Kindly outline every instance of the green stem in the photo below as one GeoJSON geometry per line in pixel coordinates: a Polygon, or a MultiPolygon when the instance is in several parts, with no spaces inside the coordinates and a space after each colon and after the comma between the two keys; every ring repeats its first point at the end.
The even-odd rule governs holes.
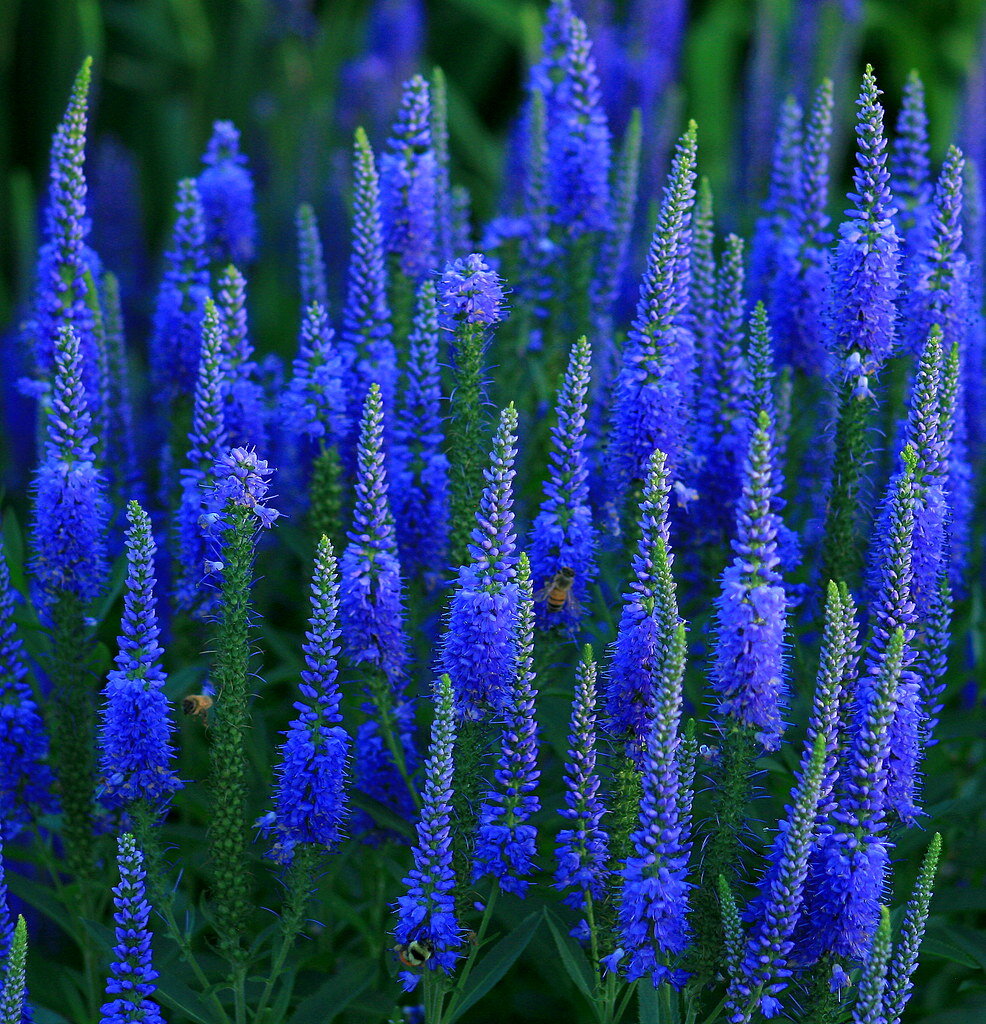
{"type": "Polygon", "coordinates": [[[487,930],[492,919],[493,912],[500,890],[499,881],[494,879],[481,921],[467,959],[456,979],[447,1011],[447,1015],[451,1018],[462,999],[463,990],[468,979],[480,949],[484,942],[487,930]]]}
{"type": "Polygon", "coordinates": [[[246,969],[246,964],[241,961],[234,964],[231,980],[234,999],[234,1016],[235,1024],[246,1024],[247,1010],[245,989],[246,969]]]}
{"type": "Polygon", "coordinates": [[[250,588],[252,580],[253,532],[249,510],[238,505],[227,511],[231,522],[224,528],[224,561],[214,669],[216,692],[211,750],[212,798],[212,820],[209,835],[213,871],[212,890],[219,950],[235,968],[232,977],[242,989],[243,977],[239,965],[243,955],[242,941],[249,910],[250,881],[248,868],[247,769],[245,738],[249,723],[249,640],[250,588]]]}
{"type": "Polygon", "coordinates": [[[442,1024],[444,1015],[443,1011],[445,991],[442,980],[438,976],[436,972],[428,972],[423,979],[424,989],[425,1024],[442,1024]]]}
{"type": "Polygon", "coordinates": [[[310,519],[316,540],[325,534],[331,540],[335,549],[340,551],[344,538],[342,525],[343,489],[342,465],[336,445],[323,445],[314,461],[310,486],[310,519]]]}
{"type": "Polygon", "coordinates": [[[735,728],[724,737],[721,748],[721,762],[714,789],[712,821],[714,825],[706,847],[706,853],[702,868],[702,884],[697,894],[694,918],[696,935],[696,949],[700,973],[715,973],[722,959],[724,940],[718,892],[718,879],[721,874],[731,885],[739,875],[740,831],[743,827],[746,809],[752,796],[752,770],[756,761],[757,743],[751,731],[735,728]]]}
{"type": "Polygon", "coordinates": [[[64,592],[57,597],[52,612],[53,622],[50,673],[53,686],[51,732],[55,774],[59,785],[63,819],[62,831],[68,870],[78,881],[87,904],[96,868],[93,821],[95,781],[95,728],[96,718],[89,664],[91,647],[84,624],[84,607],[74,595],[64,592]]]}
{"type": "Polygon", "coordinates": [[[373,704],[379,714],[377,719],[386,746],[397,770],[407,788],[416,809],[420,811],[422,807],[421,797],[414,784],[407,766],[406,752],[397,732],[393,690],[385,674],[376,670],[371,670],[370,689],[373,704]]]}
{"type": "Polygon", "coordinates": [[[311,844],[303,843],[297,848],[290,870],[286,903],[281,915],[282,937],[254,1015],[255,1023],[262,1024],[263,1016],[275,985],[280,980],[282,969],[304,923],[304,912],[310,893],[316,859],[316,850],[311,844]]]}
{"type": "Polygon", "coordinates": [[[450,556],[452,567],[464,564],[468,558],[468,545],[483,486],[483,473],[490,441],[489,417],[485,410],[483,387],[483,364],[485,333],[481,326],[463,324],[456,332],[452,392],[450,398],[450,413],[448,420],[449,496],[451,517],[450,556]]]}
{"type": "Polygon", "coordinates": [[[859,511],[859,491],[866,454],[866,438],[871,402],[868,398],[856,398],[853,393],[853,381],[843,383],[839,396],[832,474],[825,525],[822,559],[822,579],[851,583],[859,566],[859,546],[857,542],[857,523],[859,511]]]}

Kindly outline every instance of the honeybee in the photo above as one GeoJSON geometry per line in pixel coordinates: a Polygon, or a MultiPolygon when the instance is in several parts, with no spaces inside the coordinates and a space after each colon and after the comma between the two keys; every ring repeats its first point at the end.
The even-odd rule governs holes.
{"type": "Polygon", "coordinates": [[[204,717],[208,711],[213,705],[213,698],[206,694],[192,694],[183,699],[181,703],[182,710],[185,715],[190,715],[196,717],[204,717]]]}
{"type": "Polygon", "coordinates": [[[556,613],[565,606],[573,613],[578,610],[578,603],[572,591],[575,575],[574,569],[567,567],[561,567],[544,588],[538,591],[534,596],[534,601],[546,601],[548,613],[556,613]]]}
{"type": "Polygon", "coordinates": [[[393,948],[403,965],[416,969],[420,968],[433,956],[434,948],[430,940],[415,940],[406,945],[398,945],[393,948]]]}

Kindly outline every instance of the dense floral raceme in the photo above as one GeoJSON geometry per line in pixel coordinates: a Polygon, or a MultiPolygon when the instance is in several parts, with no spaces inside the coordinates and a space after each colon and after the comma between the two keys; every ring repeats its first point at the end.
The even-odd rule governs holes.
{"type": "Polygon", "coordinates": [[[84,606],[90,604],[105,586],[107,573],[105,532],[109,513],[104,476],[97,463],[96,439],[92,432],[92,418],[82,378],[82,355],[78,336],[70,325],[60,329],[55,349],[51,412],[46,416],[44,453],[35,477],[33,531],[39,606],[43,613],[51,614],[56,603],[67,596],[76,599],[84,606]]]}
{"type": "Polygon", "coordinates": [[[163,653],[159,640],[154,568],[155,549],[149,517],[137,502],[131,502],[128,508],[127,554],[128,570],[123,618],[115,667],[108,674],[105,687],[100,740],[100,769],[105,781],[105,799],[116,805],[142,800],[153,806],[161,806],[181,784],[174,772],[173,761],[176,752],[170,739],[174,726],[163,690],[166,678],[161,661],[163,653]]]}
{"type": "Polygon", "coordinates": [[[115,942],[109,976],[106,983],[106,999],[101,1008],[100,1024],[123,1024],[139,1020],[143,1024],[162,1024],[163,1017],[154,998],[157,972],[152,965],[150,921],[151,908],[146,899],[144,858],[132,835],[126,834],[119,839],[118,856],[119,884],[113,888],[115,942]]]}
{"type": "Polygon", "coordinates": [[[275,810],[260,821],[273,835],[272,858],[281,862],[291,862],[298,843],[311,843],[330,848],[340,841],[345,814],[345,798],[350,741],[341,723],[338,665],[340,630],[338,624],[339,600],[337,566],[330,542],[324,536],[319,542],[312,585],[311,612],[304,647],[306,667],[299,682],[300,699],[294,703],[295,713],[281,745],[274,796],[275,810]]]}
{"type": "Polygon", "coordinates": [[[915,1024],[978,1019],[983,772],[983,469],[986,464],[986,203],[986,52],[946,9],[899,65],[918,0],[902,0],[891,31],[880,3],[748,3],[638,0],[257,2],[192,4],[86,4],[80,20],[36,5],[4,50],[18,100],[1,173],[0,344],[0,1024],[183,1024],[523,1020],[682,1024],[915,1024]],[[79,70],[46,63],[78,47],[78,32],[101,45],[79,70]],[[952,893],[932,902],[939,860],[952,893]],[[20,48],[45,38],[41,63],[20,48]]]}

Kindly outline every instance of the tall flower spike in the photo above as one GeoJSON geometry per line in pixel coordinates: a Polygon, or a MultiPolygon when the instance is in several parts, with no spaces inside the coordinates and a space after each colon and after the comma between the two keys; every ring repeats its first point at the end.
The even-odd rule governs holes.
{"type": "Polygon", "coordinates": [[[948,512],[946,493],[948,468],[947,443],[943,433],[941,397],[943,361],[941,328],[937,324],[932,327],[925,343],[914,380],[905,433],[906,441],[914,447],[916,456],[914,487],[914,517],[911,592],[918,624],[927,621],[938,596],[939,571],[945,557],[946,527],[948,512]]]}
{"type": "Polygon", "coordinates": [[[353,523],[340,563],[340,616],[344,652],[364,677],[370,702],[363,706],[369,716],[357,732],[355,784],[362,791],[403,814],[410,813],[409,768],[414,756],[412,706],[406,702],[404,673],[408,655],[405,622],[406,615],[394,523],[389,503],[383,444],[384,414],[379,386],[372,385],[367,396],[360,425],[353,523]]]}
{"type": "Polygon", "coordinates": [[[370,665],[382,671],[393,685],[401,678],[407,658],[407,639],[404,632],[404,608],[393,518],[390,510],[383,447],[383,429],[384,413],[380,388],[374,384],[368,392],[361,421],[357,461],[358,467],[352,528],[348,534],[349,542],[340,560],[340,614],[346,654],[355,662],[370,665]]]}
{"type": "Polygon", "coordinates": [[[561,76],[547,101],[548,195],[551,218],[570,238],[577,238],[588,232],[605,230],[611,227],[609,184],[611,138],[601,97],[599,80],[585,24],[580,18],[572,16],[569,21],[564,55],[559,70],[561,76]]]}
{"type": "Polygon", "coordinates": [[[899,1024],[905,1007],[913,987],[912,976],[917,964],[918,954],[925,928],[942,844],[940,834],[936,833],[932,838],[921,866],[914,892],[905,909],[900,938],[888,966],[882,1004],[882,1011],[885,1024],[899,1024]]]}
{"type": "Polygon", "coordinates": [[[498,880],[502,889],[523,896],[527,891],[536,853],[537,828],[530,820],[540,808],[540,799],[535,793],[540,773],[537,763],[538,732],[535,719],[534,630],[534,610],[529,563],[525,554],[521,553],[517,573],[520,594],[517,649],[517,676],[513,694],[508,704],[500,744],[500,752],[492,786],[486,793],[479,811],[473,870],[474,880],[490,875],[498,880]]]}
{"type": "Polygon", "coordinates": [[[240,133],[231,121],[216,121],[203,158],[204,169],[199,175],[197,182],[204,214],[207,250],[211,260],[221,263],[229,261],[243,265],[254,258],[257,230],[254,206],[254,186],[245,156],[240,151],[240,133]]]}
{"type": "Polygon", "coordinates": [[[30,685],[24,649],[14,618],[15,596],[12,587],[2,539],[0,536],[0,748],[4,753],[0,766],[0,817],[6,837],[11,837],[35,818],[38,809],[53,810],[53,776],[47,764],[48,740],[41,715],[30,685]]]}
{"type": "Polygon", "coordinates": [[[591,370],[591,349],[584,335],[573,346],[565,376],[557,396],[557,422],[551,427],[552,441],[548,456],[548,475],[544,487],[545,497],[531,529],[531,571],[535,586],[539,626],[546,627],[557,623],[570,624],[578,619],[581,603],[587,599],[588,589],[598,572],[595,558],[596,536],[589,504],[588,473],[584,451],[586,441],[585,422],[587,407],[586,398],[591,370]],[[555,582],[561,577],[570,578],[563,603],[556,608],[555,582]]]}
{"type": "Polygon", "coordinates": [[[538,88],[532,88],[527,106],[522,114],[520,125],[525,144],[523,175],[523,231],[520,243],[518,276],[521,305],[536,324],[534,332],[541,331],[550,314],[552,287],[549,264],[557,249],[549,236],[547,116],[545,93],[538,88]]]}
{"type": "Polygon", "coordinates": [[[304,434],[314,440],[320,439],[329,444],[342,442],[349,429],[343,373],[343,362],[336,349],[334,333],[330,325],[325,308],[316,301],[306,308],[301,326],[298,355],[293,362],[293,375],[282,404],[289,429],[295,435],[304,434]]]}
{"type": "Polygon", "coordinates": [[[849,684],[855,677],[859,651],[855,604],[845,585],[838,586],[831,580],[828,585],[823,634],[812,710],[808,726],[806,744],[812,744],[818,736],[824,737],[827,755],[819,796],[818,821],[823,821],[835,808],[834,795],[839,776],[839,761],[843,746],[847,741],[843,721],[846,716],[849,684]]]}
{"type": "Polygon", "coordinates": [[[105,781],[104,797],[112,806],[131,805],[140,801],[163,813],[173,792],[183,785],[174,773],[175,749],[170,740],[175,728],[164,689],[166,677],[162,664],[163,650],[159,642],[154,570],[155,547],[149,517],[137,502],[130,502],[127,509],[127,577],[118,653],[105,683],[99,743],[101,773],[105,781]]]}
{"type": "Polygon", "coordinates": [[[363,394],[373,381],[380,385],[385,410],[393,410],[397,368],[387,296],[378,175],[372,150],[365,132],[357,128],[354,147],[353,236],[342,328],[343,357],[352,373],[351,394],[363,394]]]}
{"type": "Polygon", "coordinates": [[[639,111],[635,110],[626,129],[612,176],[611,192],[612,226],[601,241],[596,278],[593,284],[594,293],[593,304],[600,322],[596,336],[602,352],[606,354],[603,370],[607,384],[613,369],[609,364],[616,352],[608,326],[613,313],[613,307],[619,296],[627,269],[628,257],[635,213],[637,207],[641,146],[641,119],[639,111]]]}
{"type": "Polygon", "coordinates": [[[891,930],[889,912],[886,907],[880,907],[880,923],[874,935],[859,983],[857,1001],[853,1011],[852,1024],[886,1024],[886,1019],[883,1009],[884,996],[886,988],[888,964],[892,950],[891,930]]]}
{"type": "Polygon", "coordinates": [[[263,389],[257,378],[258,369],[248,331],[246,304],[246,282],[241,272],[231,264],[220,275],[217,290],[217,307],[223,327],[223,387],[225,402],[224,421],[230,445],[266,447],[266,410],[263,389]]]}
{"type": "Polygon", "coordinates": [[[833,351],[845,368],[843,372],[856,378],[874,374],[893,351],[896,313],[894,304],[898,287],[898,237],[891,218],[895,212],[890,191],[880,94],[871,66],[867,66],[857,106],[859,110],[856,128],[857,150],[853,180],[854,190],[850,195],[853,204],[840,228],[840,237],[833,266],[831,321],[833,351]]]}
{"type": "Polygon", "coordinates": [[[205,519],[212,526],[213,558],[211,569],[219,574],[219,596],[216,605],[212,676],[216,693],[212,714],[210,757],[212,796],[208,839],[212,870],[211,889],[217,944],[221,954],[233,963],[242,957],[242,940],[250,907],[248,844],[246,735],[250,727],[251,643],[253,564],[258,530],[271,527],[279,514],[267,504],[271,468],[252,451],[235,447],[217,458],[212,472],[205,519]]]}
{"type": "Polygon", "coordinates": [[[26,995],[26,972],[27,932],[24,917],[19,915],[13,933],[9,956],[6,960],[6,971],[4,976],[2,992],[0,996],[0,1020],[5,1024],[19,1024],[23,1021],[31,1020],[25,999],[26,995]]]}
{"type": "Polygon", "coordinates": [[[813,853],[798,939],[801,956],[810,963],[825,952],[859,961],[863,960],[879,921],[881,899],[889,862],[888,844],[883,835],[890,728],[894,717],[897,689],[901,674],[904,645],[903,630],[896,629],[875,671],[864,674],[858,683],[850,745],[844,756],[845,780],[840,782],[838,805],[821,831],[818,849],[813,853]]]}
{"type": "Polygon", "coordinates": [[[690,212],[693,204],[697,130],[693,121],[677,146],[649,254],[635,316],[625,346],[614,398],[611,449],[611,460],[618,487],[625,493],[631,485],[645,479],[651,454],[657,447],[666,453],[669,476],[674,477],[688,441],[691,416],[694,340],[685,317],[689,290],[690,212]]]}
{"type": "Polygon", "coordinates": [[[293,704],[296,715],[289,725],[279,752],[273,798],[274,810],[260,821],[275,839],[269,856],[279,863],[291,863],[297,846],[303,843],[331,849],[341,838],[344,821],[350,739],[341,724],[341,697],[338,676],[341,631],[338,624],[339,590],[336,560],[330,542],[324,535],[318,543],[311,597],[311,612],[304,642],[305,667],[299,684],[300,698],[293,704]]]}
{"type": "Polygon", "coordinates": [[[515,473],[517,413],[512,403],[503,410],[493,442],[490,468],[485,472],[487,484],[483,492],[469,546],[470,561],[459,568],[458,586],[452,597],[447,630],[442,640],[442,664],[452,681],[459,713],[465,718],[480,719],[488,710],[503,711],[509,702],[516,670],[516,628],[519,596],[516,578],[516,560],[512,485],[515,473]]]}
{"type": "Polygon", "coordinates": [[[450,166],[447,86],[445,76],[441,68],[437,66],[433,70],[430,84],[431,102],[431,133],[436,166],[435,182],[436,204],[436,244],[438,265],[443,266],[458,255],[453,246],[452,203],[452,189],[450,179],[450,166]]]}
{"type": "Polygon", "coordinates": [[[770,295],[771,318],[782,360],[811,374],[822,375],[828,368],[828,357],[825,318],[829,284],[831,235],[826,211],[829,187],[829,160],[833,123],[833,84],[826,78],[819,87],[807,122],[801,160],[799,196],[791,217],[785,224],[777,249],[776,277],[770,295]]]}
{"type": "Polygon", "coordinates": [[[767,870],[761,884],[761,899],[738,972],[730,980],[727,1007],[734,1012],[729,1019],[734,1024],[747,1024],[757,1008],[767,1018],[775,1016],[780,1012],[779,996],[786,986],[786,979],[792,974],[787,960],[795,944],[792,936],[800,914],[817,812],[829,748],[826,733],[818,733],[803,754],[799,781],[791,795],[791,803],[786,809],[786,818],[781,822],[768,858],[767,870]]]}
{"type": "Polygon", "coordinates": [[[95,300],[89,262],[91,252],[86,244],[89,227],[86,211],[86,183],[84,168],[87,121],[87,99],[91,75],[91,58],[86,58],[75,79],[68,107],[53,137],[50,159],[49,188],[43,223],[43,242],[38,255],[37,278],[31,328],[34,338],[34,359],[37,371],[47,379],[54,368],[60,325],[71,325],[79,339],[82,361],[81,378],[95,410],[102,388],[99,370],[93,309],[95,300]]]}
{"type": "Polygon", "coordinates": [[[205,599],[200,586],[205,570],[205,563],[209,549],[200,521],[207,492],[214,480],[215,461],[226,444],[224,413],[222,357],[224,334],[218,311],[211,299],[206,299],[205,314],[200,326],[200,363],[195,391],[192,425],[188,438],[187,464],[181,471],[181,493],[175,519],[176,556],[174,560],[174,599],[177,607],[189,611],[205,612],[210,602],[205,599]]]}
{"type": "Polygon", "coordinates": [[[319,233],[319,228],[314,208],[308,203],[301,203],[297,209],[296,222],[299,256],[299,283],[302,311],[306,311],[316,301],[326,310],[328,306],[328,290],[323,248],[319,233]]]}
{"type": "MultiPolygon", "coordinates": [[[[425,764],[425,783],[423,807],[416,829],[416,840],[413,851],[413,867],[404,880],[406,891],[397,904],[398,917],[395,933],[396,941],[405,948],[413,942],[424,944],[432,951],[423,966],[429,970],[442,969],[446,974],[450,973],[459,955],[456,951],[461,944],[454,894],[455,882],[451,834],[453,760],[456,735],[456,715],[452,683],[446,674],[438,682],[435,713],[428,758],[425,764]]],[[[405,971],[401,978],[406,990],[414,989],[419,976],[405,971]]]]}
{"type": "Polygon", "coordinates": [[[945,345],[950,347],[954,342],[964,345],[969,314],[968,301],[969,260],[961,250],[964,157],[953,145],[948,152],[936,185],[924,246],[914,255],[914,267],[905,302],[906,346],[913,353],[919,352],[931,327],[935,324],[941,326],[945,345]]]}
{"type": "Polygon", "coordinates": [[[686,653],[685,626],[678,624],[654,694],[641,763],[642,791],[637,825],[630,838],[630,852],[623,867],[618,919],[620,948],[604,960],[607,969],[615,970],[621,963],[629,981],[649,977],[655,987],[666,981],[679,988],[687,975],[673,964],[691,941],[688,920],[690,883],[686,881],[689,844],[680,815],[681,787],[681,743],[679,731],[682,702],[682,682],[686,653]]]}
{"type": "Polygon", "coordinates": [[[912,555],[915,504],[914,485],[917,455],[909,444],[902,453],[903,468],[889,484],[888,491],[885,536],[879,570],[879,584],[871,606],[872,631],[866,653],[867,668],[872,675],[877,672],[891,637],[897,628],[903,631],[902,673],[897,690],[896,711],[890,731],[890,748],[888,763],[887,803],[903,821],[912,822],[919,811],[917,803],[920,750],[919,726],[922,713],[919,702],[919,680],[912,668],[915,613],[911,592],[913,576],[912,555]]]}
{"type": "Polygon", "coordinates": [[[448,482],[449,460],[443,450],[442,395],[439,362],[439,335],[436,288],[433,281],[425,279],[419,287],[415,315],[410,335],[405,386],[402,393],[400,411],[394,426],[394,508],[401,562],[408,574],[424,573],[427,581],[436,581],[442,571],[448,542],[449,508],[448,482]]]}
{"type": "Polygon", "coordinates": [[[380,160],[380,200],[385,251],[395,257],[399,271],[414,282],[435,269],[437,237],[436,209],[437,195],[437,163],[432,141],[430,87],[422,76],[416,74],[405,84],[401,103],[392,131],[380,160]]]}
{"type": "Polygon", "coordinates": [[[179,181],[176,205],[176,216],[170,249],[165,255],[165,272],[157,297],[150,348],[152,375],[156,387],[171,397],[192,392],[195,386],[199,362],[202,320],[209,291],[209,278],[205,247],[205,230],[201,199],[194,179],[179,181]]]}
{"type": "Polygon", "coordinates": [[[778,568],[776,545],[778,518],[771,510],[772,487],[772,433],[768,414],[762,409],[756,419],[743,474],[743,490],[737,507],[736,534],[733,544],[736,557],[723,573],[717,608],[717,638],[713,686],[718,696],[715,713],[723,729],[749,730],[766,750],[778,749],[784,727],[783,716],[786,703],[783,657],[787,599],[778,568]]]}
{"type": "Polygon", "coordinates": [[[505,317],[503,284],[496,272],[490,269],[481,254],[473,253],[446,266],[438,288],[439,325],[453,333],[448,354],[452,365],[452,387],[449,401],[450,413],[446,420],[448,432],[449,492],[451,523],[450,552],[452,566],[462,565],[469,556],[469,543],[476,509],[483,487],[483,453],[488,447],[488,422],[484,356],[491,329],[505,317]]]}
{"type": "Polygon", "coordinates": [[[611,730],[627,743],[630,755],[638,758],[644,753],[657,691],[667,677],[675,652],[675,637],[682,622],[678,610],[675,584],[671,572],[673,560],[669,544],[668,519],[668,483],[665,454],[656,449],[651,455],[648,474],[640,506],[640,542],[632,563],[633,577],[624,598],[606,696],[606,710],[611,730]]]}
{"type": "Polygon", "coordinates": [[[917,70],[911,70],[904,87],[890,159],[892,191],[898,208],[895,220],[901,243],[902,270],[906,279],[911,277],[911,261],[924,247],[930,225],[932,190],[929,154],[928,127],[923,84],[917,70]]]}
{"type": "Polygon", "coordinates": [[[134,424],[134,411],[130,381],[130,368],[127,356],[118,279],[113,273],[105,273],[101,281],[101,290],[108,371],[105,417],[105,462],[117,497],[140,495],[144,488],[137,455],[138,439],[134,424]]]}
{"type": "Polygon", "coordinates": [[[0,831],[0,963],[5,962],[9,954],[14,932],[14,925],[8,904],[8,893],[5,879],[4,856],[4,842],[7,837],[5,831],[0,831]]]}
{"type": "Polygon", "coordinates": [[[873,395],[868,382],[894,350],[898,284],[898,238],[892,219],[895,211],[888,183],[882,109],[872,67],[867,65],[863,79],[856,127],[857,153],[853,178],[854,190],[848,195],[853,204],[840,228],[840,239],[832,265],[829,326],[831,336],[829,348],[835,360],[833,375],[839,394],[831,475],[827,496],[822,563],[823,578],[849,581],[856,571],[857,552],[856,523],[860,504],[858,494],[868,452],[868,418],[873,395]]]}
{"type": "Polygon", "coordinates": [[[699,422],[706,430],[701,440],[705,458],[698,484],[701,514],[708,527],[726,536],[732,527],[736,503],[740,495],[746,433],[744,419],[749,391],[743,349],[746,309],[742,238],[729,234],[717,277],[712,344],[701,378],[702,386],[698,399],[699,422]]]}
{"type": "Polygon", "coordinates": [[[596,767],[596,667],[590,646],[586,645],[577,666],[567,757],[564,771],[565,805],[559,812],[569,825],[560,830],[557,837],[556,852],[558,864],[555,873],[555,887],[565,892],[563,901],[586,914],[589,901],[602,899],[606,891],[609,855],[609,837],[602,823],[606,811],[600,795],[600,780],[596,767]]]}
{"type": "Polygon", "coordinates": [[[145,880],[144,859],[131,834],[125,834],[119,840],[117,862],[121,881],[113,889],[115,932],[114,958],[106,984],[106,999],[101,1008],[100,1024],[164,1024],[158,1004],[153,1000],[158,972],[152,967],[150,919],[151,908],[145,897],[145,880]]]}
{"type": "Polygon", "coordinates": [[[96,440],[91,433],[92,421],[87,393],[82,382],[82,357],[78,336],[69,324],[59,328],[54,357],[54,377],[51,411],[47,419],[44,454],[34,480],[34,512],[32,528],[34,547],[33,572],[37,582],[40,614],[48,617],[60,595],[70,595],[85,606],[94,600],[106,583],[107,573],[105,534],[109,511],[103,475],[95,463],[96,440]]]}
{"type": "Polygon", "coordinates": [[[772,160],[769,190],[764,213],[756,222],[751,245],[751,282],[753,298],[767,302],[773,284],[777,266],[777,253],[785,230],[791,221],[800,193],[800,158],[802,146],[802,110],[794,96],[787,96],[781,107],[772,160]]]}
{"type": "MultiPolygon", "coordinates": [[[[708,371],[716,329],[715,321],[716,279],[714,206],[713,195],[708,177],[700,178],[692,224],[693,228],[690,295],[689,300],[692,312],[695,338],[696,362],[699,372],[703,377],[708,371]]],[[[697,412],[700,417],[703,412],[701,404],[697,412]]]]}

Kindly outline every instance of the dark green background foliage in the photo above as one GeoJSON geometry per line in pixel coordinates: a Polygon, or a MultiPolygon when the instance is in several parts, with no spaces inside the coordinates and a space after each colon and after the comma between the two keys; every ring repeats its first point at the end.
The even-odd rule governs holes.
{"type": "MultiPolygon", "coordinates": [[[[30,284],[37,234],[36,202],[43,192],[49,139],[83,55],[95,55],[92,139],[115,135],[137,158],[144,231],[151,251],[132,335],[142,344],[139,316],[149,305],[176,180],[196,171],[213,119],[230,116],[238,125],[259,183],[262,251],[251,275],[251,315],[257,348],[287,354],[294,348],[297,308],[292,218],[297,201],[336,202],[339,216],[324,230],[338,286],[348,242],[338,182],[344,179],[351,140],[337,129],[336,104],[341,63],[361,52],[364,0],[325,0],[317,6],[318,29],[310,39],[273,30],[277,9],[258,0],[0,0],[0,326],[17,320],[30,284]]],[[[986,1012],[986,719],[978,687],[984,662],[982,524],[976,526],[973,586],[957,606],[950,686],[938,744],[926,757],[928,815],[923,828],[898,837],[895,906],[906,898],[932,831],[944,834],[943,863],[909,1021],[959,1024],[986,1012]]],[[[537,45],[542,5],[528,0],[436,0],[429,4],[426,63],[440,63],[448,75],[454,179],[470,186],[479,219],[494,209],[507,125],[520,97],[523,67],[537,45]]],[[[730,194],[731,166],[739,147],[740,101],[753,34],[766,18],[786,19],[790,1],[708,0],[693,3],[680,80],[681,118],[695,116],[700,132],[700,169],[711,176],[728,227],[747,227],[758,196],[730,194]]],[[[343,975],[311,1008],[331,1005],[342,992],[357,999],[346,1013],[354,1020],[380,1019],[397,989],[388,979],[390,910],[368,886],[370,877],[391,877],[385,891],[392,900],[406,865],[385,847],[373,852],[354,845],[330,862],[322,886],[321,922],[299,950],[300,966],[343,975]]],[[[877,0],[867,4],[857,57],[875,64],[892,116],[908,69],[918,67],[925,81],[936,157],[954,134],[963,82],[978,53],[983,0],[877,0]]],[[[251,739],[258,815],[263,808],[270,755],[288,716],[296,678],[312,546],[299,524],[281,523],[261,556],[257,632],[264,663],[251,739]]],[[[575,1020],[579,1001],[543,924],[533,941],[538,955],[523,958],[470,1020],[575,1020]]],[[[543,645],[540,712],[548,772],[545,806],[556,808],[576,646],[543,645]]],[[[201,892],[207,799],[202,782],[192,782],[167,833],[186,870],[176,911],[194,910],[201,892]]],[[[37,997],[73,1016],[65,976],[77,967],[55,929],[33,938],[30,982],[37,997]]],[[[683,611],[690,621],[689,696],[701,710],[703,655],[710,631],[708,600],[683,585],[683,611]]],[[[792,741],[767,768],[760,782],[766,796],[757,807],[765,831],[777,818],[798,747],[792,741]]],[[[603,566],[604,617],[594,638],[601,663],[613,636],[624,566],[610,555],[603,566]]],[[[800,738],[817,657],[812,637],[791,649],[792,674],[799,694],[792,739],[800,738]]],[[[172,947],[158,942],[168,1020],[178,1022],[188,979],[172,947]]],[[[202,723],[185,719],[181,730],[182,778],[201,781],[207,773],[202,723]]],[[[177,699],[200,686],[205,662],[171,648],[169,695],[177,699]]],[[[259,862],[258,849],[259,906],[278,907],[279,885],[259,862]]],[[[521,530],[539,496],[536,472],[522,474],[521,530]]],[[[536,894],[524,904],[506,901],[504,925],[541,908],[536,894]]],[[[119,579],[102,627],[111,645],[119,617],[119,579]]],[[[15,520],[7,517],[8,553],[15,566],[24,552],[15,520]]],[[[417,686],[428,684],[431,651],[419,643],[417,686]]],[[[14,891],[43,902],[57,919],[54,901],[12,880],[14,891]]],[[[854,79],[842,83],[841,117],[847,116],[854,79]]],[[[199,635],[183,639],[193,653],[208,645],[199,635]]],[[[709,559],[709,580],[722,568],[723,553],[709,559]]],[[[546,829],[558,828],[551,811],[541,816],[546,829]]],[[[793,447],[802,452],[813,440],[796,436],[793,447]]],[[[275,918],[257,913],[257,931],[275,918]]],[[[295,1020],[328,1020],[322,1011],[295,1020]]]]}

